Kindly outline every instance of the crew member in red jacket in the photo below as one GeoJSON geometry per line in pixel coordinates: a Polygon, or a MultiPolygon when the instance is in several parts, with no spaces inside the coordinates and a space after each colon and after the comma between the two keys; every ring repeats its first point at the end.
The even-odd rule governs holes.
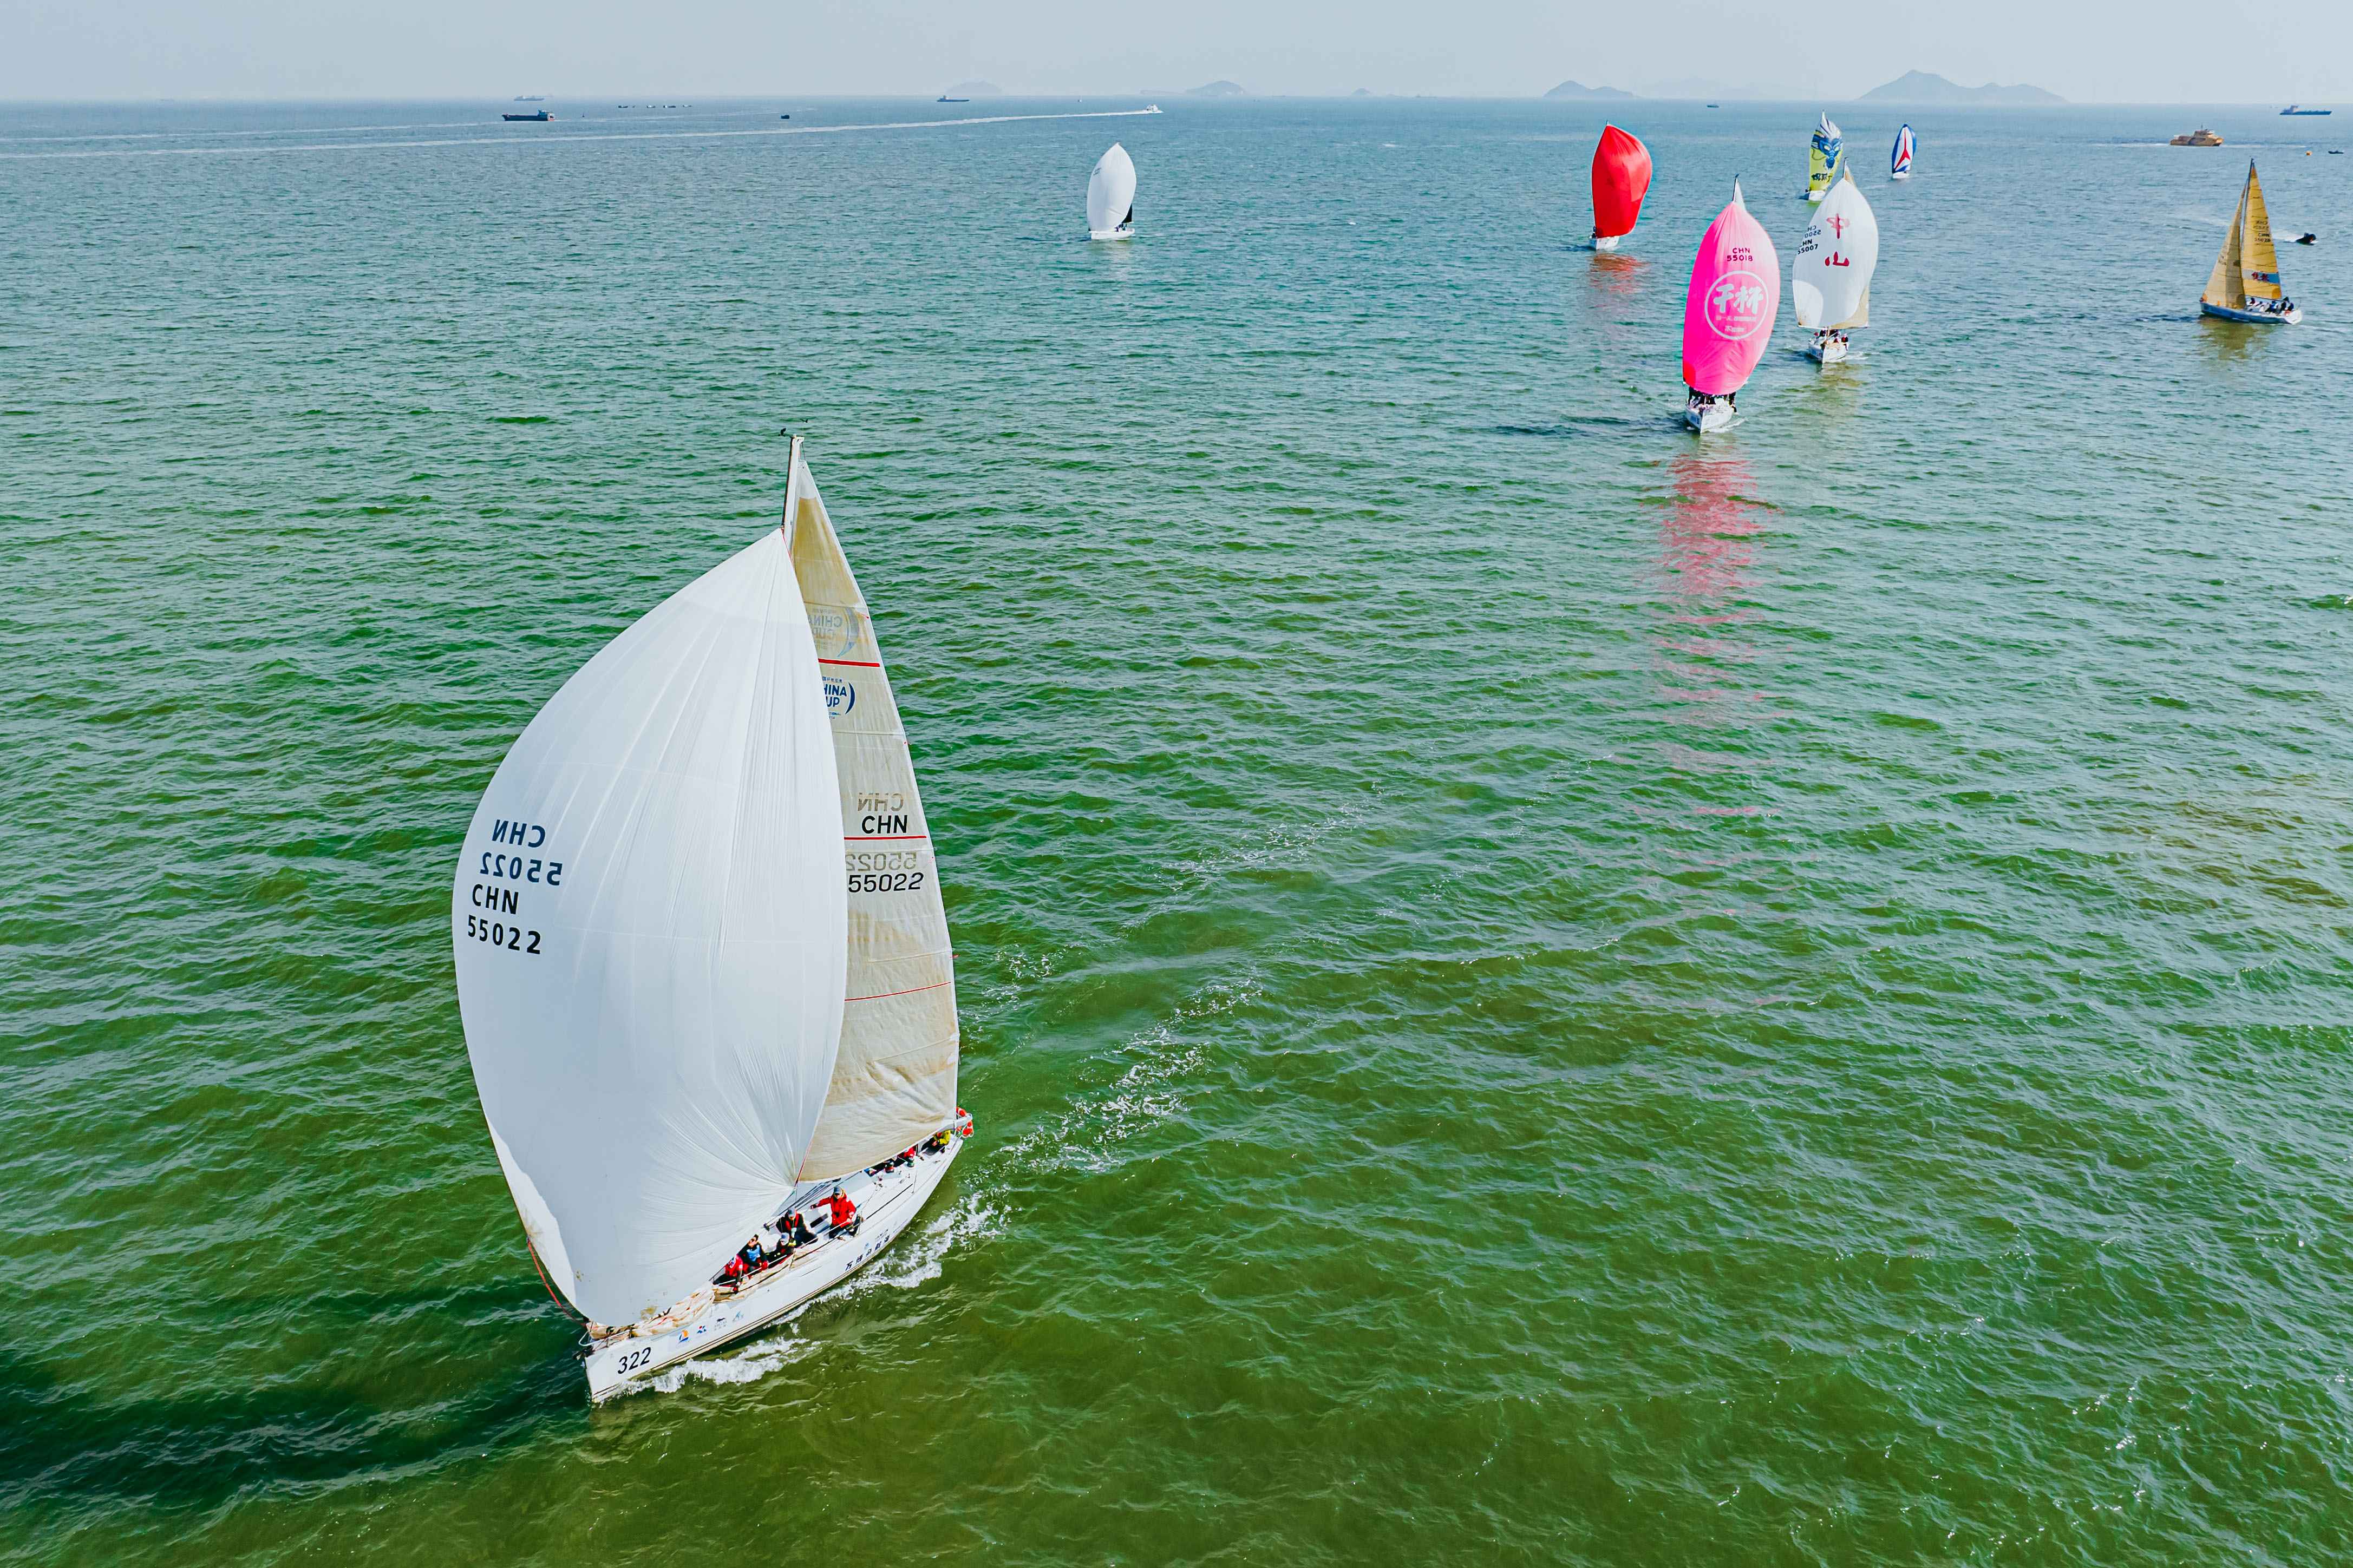
{"type": "Polygon", "coordinates": [[[827,1201],[832,1232],[838,1235],[848,1235],[856,1224],[857,1208],[838,1187],[827,1201]]]}

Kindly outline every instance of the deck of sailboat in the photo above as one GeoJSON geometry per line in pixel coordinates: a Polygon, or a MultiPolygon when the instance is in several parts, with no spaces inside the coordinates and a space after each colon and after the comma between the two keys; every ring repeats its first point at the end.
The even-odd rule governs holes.
{"type": "Polygon", "coordinates": [[[2200,300],[2200,310],[2203,314],[2223,320],[2252,324],[2275,325],[2282,324],[2295,324],[2300,321],[2302,313],[2293,309],[2281,312],[2260,312],[2233,309],[2200,300]]]}
{"type": "MultiPolygon", "coordinates": [[[[954,1162],[963,1140],[953,1137],[944,1151],[921,1152],[911,1165],[878,1175],[865,1171],[841,1179],[838,1184],[859,1210],[859,1229],[847,1237],[828,1235],[788,1261],[768,1268],[687,1321],[654,1336],[635,1331],[606,1340],[583,1358],[592,1400],[601,1401],[663,1370],[743,1341],[839,1284],[879,1256],[923,1209],[954,1162]]],[[[828,1182],[804,1186],[778,1213],[809,1209],[838,1184],[828,1182]]]]}

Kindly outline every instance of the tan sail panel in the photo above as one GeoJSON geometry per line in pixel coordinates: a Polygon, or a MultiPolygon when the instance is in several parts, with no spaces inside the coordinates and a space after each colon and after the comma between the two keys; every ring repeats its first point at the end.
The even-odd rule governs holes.
{"type": "Polygon", "coordinates": [[[2246,297],[2275,301],[2283,298],[2278,262],[2264,200],[2254,165],[2251,163],[2242,201],[2242,242],[2241,261],[2242,285],[2246,297]]]}
{"type": "Polygon", "coordinates": [[[823,1180],[860,1170],[909,1147],[945,1125],[955,1110],[959,1041],[951,947],[934,853],[904,731],[865,601],[796,440],[788,491],[793,563],[807,608],[831,719],[840,787],[849,912],[849,970],[841,1042],[824,1110],[799,1173],[803,1181],[823,1180]]]}
{"type": "Polygon", "coordinates": [[[2232,220],[2201,299],[2203,302],[2221,308],[2235,310],[2242,308],[2243,294],[2242,279],[2242,237],[2247,213],[2247,197],[2242,189],[2242,200],[2232,220]]]}

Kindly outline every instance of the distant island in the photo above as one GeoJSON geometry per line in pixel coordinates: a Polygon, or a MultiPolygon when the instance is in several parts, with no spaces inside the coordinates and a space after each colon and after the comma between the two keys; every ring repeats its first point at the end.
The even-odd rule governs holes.
{"type": "Polygon", "coordinates": [[[1218,97],[1247,96],[1246,89],[1230,80],[1220,79],[1189,89],[1187,96],[1218,97]]]}
{"type": "Polygon", "coordinates": [[[1002,95],[1002,89],[995,84],[985,80],[967,80],[947,89],[946,97],[971,99],[997,97],[1002,95]]]}
{"type": "Polygon", "coordinates": [[[1588,88],[1574,80],[1565,80],[1541,96],[1546,100],[1630,100],[1636,95],[1623,90],[1605,86],[1588,88]]]}
{"type": "Polygon", "coordinates": [[[2017,105],[2054,105],[2066,103],[2065,99],[2040,88],[2024,84],[2010,86],[1990,84],[1968,89],[1938,75],[1915,70],[1862,95],[1859,101],[1886,101],[1908,103],[1968,103],[2017,105]]]}

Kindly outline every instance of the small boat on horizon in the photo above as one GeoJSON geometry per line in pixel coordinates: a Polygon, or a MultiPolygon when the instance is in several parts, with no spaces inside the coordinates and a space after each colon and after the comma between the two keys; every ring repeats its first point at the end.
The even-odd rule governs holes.
{"type": "Polygon", "coordinates": [[[2334,110],[2327,109],[2306,109],[2295,104],[2292,104],[2279,112],[2283,116],[2308,116],[2315,117],[2330,115],[2334,110]]]}
{"type": "Polygon", "coordinates": [[[971,101],[969,98],[954,97],[943,94],[934,100],[940,103],[963,103],[971,101]]]}
{"type": "Polygon", "coordinates": [[[543,110],[533,112],[508,112],[502,114],[502,120],[511,122],[543,122],[550,121],[554,118],[550,111],[543,110]]]}
{"type": "Polygon", "coordinates": [[[1652,157],[1639,138],[1612,124],[1605,124],[1591,162],[1590,179],[1593,216],[1591,245],[1597,252],[1616,251],[1622,238],[1634,228],[1652,176],[1652,157]]]}
{"type": "Polygon", "coordinates": [[[2178,135],[2171,138],[2168,144],[2174,146],[2206,147],[2219,147],[2226,144],[2220,135],[2206,128],[2200,128],[2190,132],[2178,135]]]}
{"type": "Polygon", "coordinates": [[[1901,127],[1891,153],[1891,179],[1897,181],[1907,180],[1911,174],[1915,148],[1915,134],[1909,124],[1905,123],[1901,127]]]}
{"type": "Polygon", "coordinates": [[[2254,165],[2251,160],[2238,206],[2200,300],[2200,313],[2230,321],[2259,324],[2295,324],[2302,321],[2301,310],[2284,294],[2266,206],[2254,165]]]}
{"type": "Polygon", "coordinates": [[[1101,241],[1132,238],[1134,228],[1134,201],[1137,179],[1133,161],[1121,144],[1115,142],[1103,153],[1092,172],[1087,193],[1087,212],[1090,240],[1101,241]]]}
{"type": "Polygon", "coordinates": [[[1824,110],[1820,115],[1810,144],[1810,172],[1804,196],[1807,202],[1820,204],[1841,171],[1843,160],[1842,133],[1824,110]]]}
{"type": "Polygon", "coordinates": [[[1869,325],[1869,289],[1880,251],[1876,218],[1848,169],[1813,214],[1791,268],[1791,299],[1798,325],[1813,331],[1807,354],[1822,367],[1846,361],[1850,352],[1848,331],[1869,325]]]}
{"type": "Polygon", "coordinates": [[[1688,284],[1683,337],[1683,376],[1688,391],[1683,416],[1688,427],[1703,435],[1725,428],[1736,416],[1736,392],[1753,373],[1769,342],[1779,300],[1778,258],[1767,231],[1747,210],[1736,178],[1731,200],[1710,225],[1700,245],[1688,284]]]}

